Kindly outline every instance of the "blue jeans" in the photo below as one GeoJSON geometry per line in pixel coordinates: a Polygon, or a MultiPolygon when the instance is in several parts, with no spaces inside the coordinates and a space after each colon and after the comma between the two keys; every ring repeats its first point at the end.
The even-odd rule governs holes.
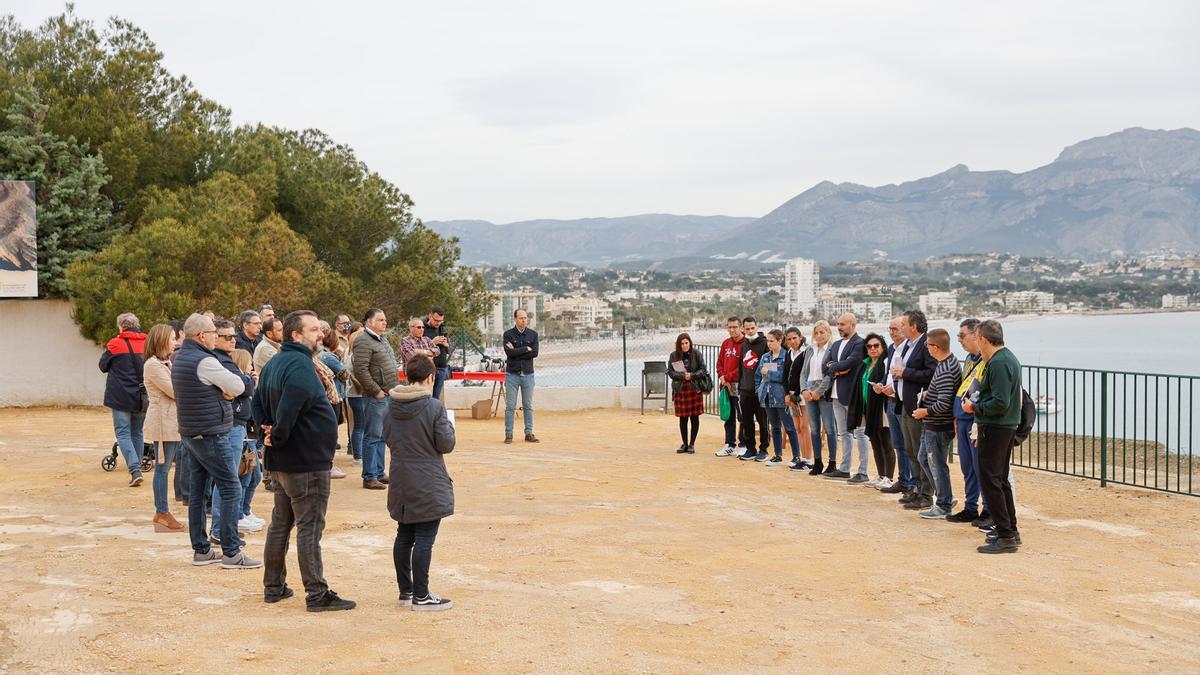
{"type": "MultiPolygon", "coordinates": [[[[223,512],[232,513],[238,509],[241,497],[240,486],[235,467],[228,461],[229,449],[226,433],[199,437],[183,437],[183,443],[190,455],[188,525],[192,547],[196,553],[207,553],[211,548],[206,524],[205,499],[205,485],[210,476],[216,486],[219,499],[214,501],[214,511],[219,500],[223,512]]],[[[219,525],[219,536],[224,556],[236,556],[240,551],[236,520],[225,518],[219,525]]]]}
{"type": "Polygon", "coordinates": [[[388,410],[389,396],[381,398],[362,398],[366,402],[364,414],[364,434],[362,454],[362,478],[364,482],[379,479],[385,476],[385,460],[386,446],[383,436],[383,422],[388,410]]]}
{"type": "Polygon", "coordinates": [[[783,437],[783,432],[786,431],[792,454],[793,459],[799,459],[799,444],[798,437],[794,422],[788,408],[767,407],[765,410],[770,427],[775,450],[775,456],[781,456],[783,437]]]}
{"type": "Polygon", "coordinates": [[[836,462],[837,448],[837,434],[832,402],[821,399],[816,401],[807,401],[806,405],[811,433],[814,457],[814,462],[820,462],[822,458],[821,432],[823,426],[829,450],[829,466],[833,466],[836,462]]]}
{"type": "Polygon", "coordinates": [[[450,377],[450,369],[448,368],[437,368],[436,371],[435,382],[432,394],[432,398],[436,399],[440,399],[443,391],[444,384],[450,377]]]}
{"type": "Polygon", "coordinates": [[[140,464],[144,443],[143,426],[145,417],[145,413],[133,413],[113,409],[112,416],[115,435],[121,453],[131,476],[141,475],[140,464]]]}
{"type": "Polygon", "coordinates": [[[347,399],[351,409],[353,417],[353,424],[350,439],[350,445],[354,459],[362,459],[362,454],[364,438],[367,420],[367,405],[370,400],[364,397],[355,396],[347,399]]]}
{"type": "Polygon", "coordinates": [[[919,458],[922,467],[933,483],[936,499],[936,505],[948,510],[952,507],[953,497],[948,465],[948,458],[951,444],[954,437],[954,431],[932,431],[927,429],[922,431],[919,458]]]}
{"type": "Polygon", "coordinates": [[[964,412],[961,407],[961,399],[957,396],[954,401],[954,414],[956,426],[957,454],[959,458],[960,468],[964,478],[965,495],[964,500],[964,508],[968,511],[978,512],[978,503],[981,496],[978,470],[976,461],[977,451],[969,437],[970,428],[974,420],[974,416],[964,412]]]}
{"type": "MultiPolygon", "coordinates": [[[[212,531],[219,534],[221,521],[226,513],[231,513],[235,529],[241,517],[245,489],[251,479],[249,474],[244,477],[238,477],[238,497],[235,509],[227,512],[223,509],[216,484],[214,483],[212,491],[212,531]]],[[[236,421],[227,437],[228,457],[233,472],[236,477],[246,435],[246,427],[236,421]]]]}
{"type": "Polygon", "coordinates": [[[256,491],[257,486],[261,483],[262,473],[262,452],[256,449],[257,459],[253,470],[246,476],[241,479],[243,490],[243,496],[241,508],[241,516],[249,515],[252,511],[251,506],[253,497],[256,491]]]}
{"type": "Polygon", "coordinates": [[[180,469],[179,456],[177,452],[179,443],[170,441],[156,442],[156,461],[155,470],[152,480],[153,495],[156,513],[169,513],[169,507],[167,493],[168,475],[171,465],[175,464],[175,474],[178,479],[180,469]]]}
{"type": "Polygon", "coordinates": [[[533,373],[526,374],[506,373],[505,386],[506,403],[505,416],[505,436],[512,436],[517,403],[518,389],[520,390],[521,406],[523,410],[524,430],[527,435],[533,433],[533,395],[535,383],[535,377],[533,373]]]}
{"type": "Polygon", "coordinates": [[[865,426],[861,425],[857,427],[852,431],[847,430],[849,409],[839,401],[831,401],[836,425],[836,431],[841,441],[843,455],[839,471],[850,473],[854,440],[857,439],[858,453],[858,469],[856,474],[868,475],[869,442],[866,435],[865,426]]]}
{"type": "Polygon", "coordinates": [[[893,402],[887,401],[885,405],[885,411],[887,416],[892,445],[897,454],[897,480],[901,485],[909,487],[915,486],[912,469],[905,447],[903,432],[899,416],[893,411],[893,402]]]}

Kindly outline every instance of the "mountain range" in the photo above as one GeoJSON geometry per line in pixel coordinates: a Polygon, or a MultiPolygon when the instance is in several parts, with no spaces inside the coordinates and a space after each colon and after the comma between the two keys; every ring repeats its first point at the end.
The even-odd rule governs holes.
{"type": "Polygon", "coordinates": [[[905,183],[876,187],[823,181],[759,218],[652,215],[574,220],[539,220],[497,225],[481,221],[427,222],[438,233],[459,237],[465,263],[537,264],[561,260],[593,266],[690,257],[770,263],[793,257],[811,257],[826,262],[887,257],[900,260],[915,260],[939,254],[997,252],[1027,255],[1093,258],[1117,252],[1200,251],[1200,131],[1187,128],[1167,131],[1134,128],[1070,145],[1051,163],[1027,172],[973,171],[960,164],[938,174],[905,183]]]}

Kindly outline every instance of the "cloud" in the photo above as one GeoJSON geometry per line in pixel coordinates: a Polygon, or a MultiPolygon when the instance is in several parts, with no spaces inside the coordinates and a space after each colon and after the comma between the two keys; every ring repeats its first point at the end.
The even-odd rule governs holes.
{"type": "Polygon", "coordinates": [[[484,125],[517,130],[539,129],[549,127],[587,124],[609,119],[629,109],[638,100],[637,87],[633,80],[594,68],[558,66],[537,66],[501,74],[460,80],[451,88],[461,110],[484,125]]]}

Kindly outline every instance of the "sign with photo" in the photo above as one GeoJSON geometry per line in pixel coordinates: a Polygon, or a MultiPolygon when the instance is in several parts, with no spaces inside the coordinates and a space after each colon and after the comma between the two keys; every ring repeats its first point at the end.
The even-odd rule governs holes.
{"type": "Polygon", "coordinates": [[[36,297],[38,292],[37,279],[36,214],[34,181],[0,181],[0,297],[36,297]]]}

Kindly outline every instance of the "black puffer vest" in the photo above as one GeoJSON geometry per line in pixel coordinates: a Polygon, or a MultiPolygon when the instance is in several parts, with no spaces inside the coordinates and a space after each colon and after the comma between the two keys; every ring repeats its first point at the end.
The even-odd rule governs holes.
{"type": "Polygon", "coordinates": [[[172,367],[172,380],[176,401],[180,436],[188,437],[227,434],[232,429],[233,417],[231,402],[224,399],[220,388],[202,383],[198,376],[198,367],[203,358],[216,358],[216,354],[192,339],[186,339],[175,356],[172,367]]]}

